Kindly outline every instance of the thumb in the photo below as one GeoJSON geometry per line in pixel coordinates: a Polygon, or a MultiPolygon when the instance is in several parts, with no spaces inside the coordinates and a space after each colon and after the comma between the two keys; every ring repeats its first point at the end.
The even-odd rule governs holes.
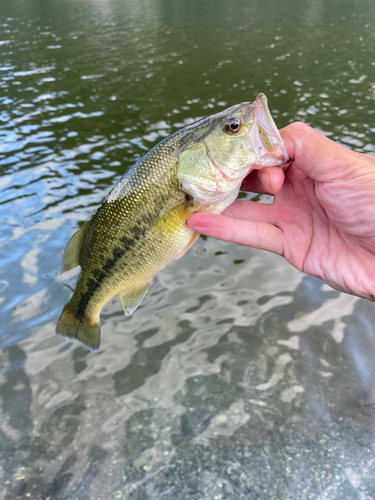
{"type": "Polygon", "coordinates": [[[333,141],[309,126],[301,122],[295,122],[280,130],[286,149],[296,168],[302,171],[312,179],[323,182],[329,182],[346,179],[347,180],[354,174],[358,174],[358,157],[364,157],[360,153],[356,153],[333,141]]]}

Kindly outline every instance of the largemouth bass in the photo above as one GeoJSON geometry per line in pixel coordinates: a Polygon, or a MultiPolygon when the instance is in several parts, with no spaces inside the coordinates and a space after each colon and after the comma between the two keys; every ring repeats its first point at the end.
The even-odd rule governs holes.
{"type": "Polygon", "coordinates": [[[102,307],[115,295],[120,297],[126,315],[130,315],[140,304],[148,291],[153,277],[173,260],[182,256],[196,240],[199,235],[185,223],[193,212],[206,211],[219,214],[236,199],[243,179],[252,169],[284,164],[288,158],[283,142],[269,111],[266,97],[260,93],[254,103],[242,103],[202,119],[178,131],[161,141],[136,163],[117,183],[91,218],[73,235],[66,248],[63,256],[62,273],[80,265],[81,270],[71,301],[65,305],[55,331],[66,339],[76,338],[92,351],[97,351],[100,343],[100,327],[99,318],[102,307]]]}

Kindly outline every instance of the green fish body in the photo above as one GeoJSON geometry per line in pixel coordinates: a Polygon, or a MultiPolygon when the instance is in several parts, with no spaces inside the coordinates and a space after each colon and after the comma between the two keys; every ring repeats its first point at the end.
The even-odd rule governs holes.
{"type": "Polygon", "coordinates": [[[129,172],[120,179],[91,218],[73,235],[64,252],[62,273],[80,265],[81,270],[71,301],[65,305],[55,331],[66,339],[75,338],[92,351],[97,351],[100,343],[100,325],[99,318],[102,307],[115,295],[120,296],[126,315],[130,315],[139,305],[148,291],[152,278],[170,262],[182,256],[199,235],[185,223],[194,211],[207,211],[220,214],[236,197],[243,179],[253,168],[284,164],[288,158],[280,136],[269,112],[265,96],[260,94],[254,103],[244,103],[207,117],[176,132],[159,143],[137,162],[129,172]]]}

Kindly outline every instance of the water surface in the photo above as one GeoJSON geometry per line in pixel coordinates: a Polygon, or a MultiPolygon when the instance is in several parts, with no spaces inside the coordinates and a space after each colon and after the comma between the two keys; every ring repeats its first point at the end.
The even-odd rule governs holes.
{"type": "Polygon", "coordinates": [[[56,321],[75,284],[77,270],[59,276],[63,248],[77,227],[90,216],[118,178],[151,147],[167,135],[205,115],[265,92],[278,127],[301,119],[347,147],[375,154],[375,8],[371,0],[255,1],[141,1],[0,0],[0,413],[0,499],[56,499],[73,500],[152,499],[369,500],[375,497],[374,413],[375,395],[375,310],[371,303],[335,291],[289,266],[278,256],[222,242],[200,239],[184,257],[158,274],[146,299],[134,315],[126,318],[117,297],[102,310],[102,347],[96,355],[53,334],[56,321]]]}

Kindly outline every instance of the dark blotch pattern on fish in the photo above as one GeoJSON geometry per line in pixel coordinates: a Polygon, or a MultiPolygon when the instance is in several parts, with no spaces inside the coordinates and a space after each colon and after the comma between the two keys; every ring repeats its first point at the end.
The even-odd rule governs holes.
{"type": "Polygon", "coordinates": [[[185,223],[191,213],[197,210],[220,214],[236,197],[243,178],[249,171],[254,162],[260,165],[281,164],[287,157],[286,151],[282,149],[282,140],[270,116],[265,96],[259,95],[255,103],[243,103],[205,118],[180,130],[162,141],[137,162],[134,166],[114,187],[84,229],[72,238],[64,254],[63,270],[69,270],[80,264],[81,272],[72,298],[61,314],[56,331],[66,338],[77,338],[93,351],[98,349],[100,342],[99,314],[104,304],[116,295],[120,296],[126,314],[131,314],[141,303],[154,276],[174,259],[181,257],[199,236],[185,223]],[[258,134],[266,125],[275,146],[275,156],[267,147],[258,134]],[[235,120],[242,125],[229,133],[222,128],[228,119],[235,120]]]}
{"type": "MultiPolygon", "coordinates": [[[[95,292],[100,286],[104,279],[108,276],[118,260],[125,254],[125,249],[116,247],[113,251],[113,257],[106,260],[101,269],[97,268],[97,277],[89,279],[86,284],[87,288],[87,291],[83,293],[79,302],[77,309],[76,314],[78,318],[82,318],[85,316],[85,312],[88,302],[95,292]]],[[[95,271],[93,275],[96,275],[95,271]]]]}

